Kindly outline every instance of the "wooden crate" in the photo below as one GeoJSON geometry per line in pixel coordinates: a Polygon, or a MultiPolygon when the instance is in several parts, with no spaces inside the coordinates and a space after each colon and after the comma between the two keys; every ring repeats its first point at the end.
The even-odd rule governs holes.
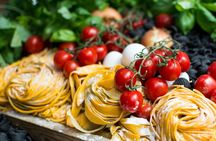
{"type": "Polygon", "coordinates": [[[53,121],[48,121],[44,119],[38,117],[34,117],[30,115],[26,115],[18,113],[14,111],[10,111],[6,112],[0,112],[2,114],[6,115],[10,120],[13,124],[13,125],[21,127],[29,132],[34,141],[82,141],[86,140],[91,141],[107,141],[110,139],[106,138],[110,135],[109,134],[104,132],[100,132],[94,135],[92,134],[88,134],[82,133],[75,129],[76,128],[71,128],[58,123],[52,122],[53,121]]]}

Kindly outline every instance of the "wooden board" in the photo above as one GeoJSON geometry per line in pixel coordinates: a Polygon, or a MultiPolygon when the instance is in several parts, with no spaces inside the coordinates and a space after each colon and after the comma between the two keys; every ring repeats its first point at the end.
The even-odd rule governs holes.
{"type": "Polygon", "coordinates": [[[11,121],[15,126],[19,126],[28,131],[31,136],[34,140],[35,141],[82,141],[86,140],[95,141],[107,141],[110,139],[106,138],[109,135],[105,133],[103,133],[105,132],[96,134],[98,135],[88,134],[82,133],[75,129],[76,128],[71,128],[63,125],[59,123],[51,122],[53,121],[48,121],[44,119],[38,117],[34,117],[30,115],[26,115],[18,113],[14,111],[10,111],[6,112],[0,112],[2,114],[6,115],[11,121]]]}

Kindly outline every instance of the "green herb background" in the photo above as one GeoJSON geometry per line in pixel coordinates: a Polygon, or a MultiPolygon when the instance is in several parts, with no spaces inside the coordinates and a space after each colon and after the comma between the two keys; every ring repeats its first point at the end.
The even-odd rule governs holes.
{"type": "Polygon", "coordinates": [[[3,67],[13,62],[21,57],[23,44],[30,35],[34,34],[42,36],[46,40],[53,42],[78,41],[79,43],[79,33],[84,26],[91,25],[97,26],[101,30],[105,29],[100,18],[91,16],[91,12],[96,9],[103,9],[108,6],[114,7],[121,12],[128,10],[136,10],[142,12],[147,16],[151,17],[160,13],[169,13],[173,14],[177,17],[176,24],[185,35],[197,24],[205,31],[211,34],[212,39],[216,39],[216,19],[215,15],[216,9],[216,0],[26,0],[21,2],[20,0],[11,0],[5,5],[1,5],[0,8],[4,11],[1,11],[0,16],[0,67],[3,67]]]}

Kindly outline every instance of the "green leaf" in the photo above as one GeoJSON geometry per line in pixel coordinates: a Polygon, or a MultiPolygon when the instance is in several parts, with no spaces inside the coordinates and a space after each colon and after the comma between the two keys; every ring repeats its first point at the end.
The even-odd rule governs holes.
{"type": "Polygon", "coordinates": [[[15,27],[13,23],[6,18],[7,17],[0,16],[0,29],[10,29],[15,27]]]}
{"type": "Polygon", "coordinates": [[[66,19],[70,19],[71,18],[71,14],[69,10],[67,9],[69,8],[64,7],[60,7],[62,8],[58,9],[58,13],[62,15],[62,17],[66,19]]]}
{"type": "Polygon", "coordinates": [[[209,33],[212,33],[216,28],[216,19],[214,15],[204,7],[203,6],[199,4],[198,7],[198,9],[196,11],[196,16],[198,24],[200,25],[203,30],[209,33]]]}
{"type": "Polygon", "coordinates": [[[99,10],[101,10],[105,9],[108,5],[109,4],[105,1],[100,0],[96,0],[95,3],[99,10]]]}
{"type": "Polygon", "coordinates": [[[216,2],[214,3],[202,3],[203,6],[209,10],[212,11],[216,12],[216,2]]]}
{"type": "Polygon", "coordinates": [[[76,36],[75,36],[74,32],[68,29],[61,29],[53,33],[50,39],[51,41],[56,42],[64,42],[75,41],[76,40],[76,36]]]}
{"type": "Polygon", "coordinates": [[[192,9],[195,7],[196,1],[197,0],[177,0],[177,1],[175,5],[176,9],[179,11],[183,11],[187,10],[192,9]]]}
{"type": "Polygon", "coordinates": [[[78,8],[77,9],[77,13],[81,15],[90,15],[89,11],[81,7],[80,7],[78,8]]]}
{"type": "Polygon", "coordinates": [[[211,37],[215,43],[216,41],[216,30],[215,30],[211,33],[211,37]]]}
{"type": "Polygon", "coordinates": [[[7,64],[1,54],[0,55],[0,68],[7,66],[7,64]]]}
{"type": "Polygon", "coordinates": [[[14,56],[12,51],[8,48],[7,48],[2,52],[2,56],[7,64],[11,64],[14,60],[14,56]]]}
{"type": "Polygon", "coordinates": [[[29,36],[30,35],[29,31],[22,26],[21,25],[17,25],[17,26],[14,32],[11,43],[11,47],[17,48],[15,47],[21,47],[22,46],[22,42],[26,41],[26,40],[29,36]]]}
{"type": "Polygon", "coordinates": [[[184,11],[186,12],[181,12],[178,17],[176,21],[177,26],[178,26],[183,33],[186,34],[194,27],[195,22],[195,18],[193,14],[189,11],[184,11]]]}

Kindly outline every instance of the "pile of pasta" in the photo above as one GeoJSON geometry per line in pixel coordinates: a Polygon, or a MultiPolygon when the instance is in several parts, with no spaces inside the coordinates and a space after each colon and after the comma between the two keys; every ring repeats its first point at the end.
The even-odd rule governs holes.
{"type": "Polygon", "coordinates": [[[9,105],[15,110],[21,113],[28,114],[36,115],[50,120],[58,122],[65,123],[66,115],[67,110],[71,107],[71,98],[70,87],[68,81],[61,72],[55,69],[53,63],[53,52],[45,50],[47,51],[42,52],[38,54],[27,57],[1,70],[0,77],[2,84],[0,87],[0,103],[1,107],[9,105]]]}
{"type": "MultiPolygon", "coordinates": [[[[143,118],[136,117],[122,109],[119,102],[121,92],[115,88],[114,78],[117,70],[124,66],[118,65],[111,68],[98,64],[80,67],[75,71],[71,73],[69,79],[65,78],[61,71],[55,69],[53,62],[53,52],[46,50],[38,54],[32,55],[10,65],[0,70],[0,110],[7,108],[13,109],[24,114],[29,114],[65,124],[68,126],[73,127],[84,133],[95,133],[99,131],[105,131],[113,141],[137,140],[148,141],[205,141],[216,141],[216,104],[206,98],[199,92],[195,90],[193,91],[182,86],[178,86],[172,89],[165,95],[156,100],[151,115],[150,121],[143,118]]],[[[143,90],[141,87],[139,90],[144,94],[143,90]]]]}
{"type": "Polygon", "coordinates": [[[210,100],[206,98],[203,94],[195,90],[193,91],[189,89],[182,87],[177,87],[169,92],[169,93],[163,96],[157,100],[154,108],[151,114],[151,124],[156,135],[158,140],[165,141],[216,141],[216,104],[210,100]]]}

